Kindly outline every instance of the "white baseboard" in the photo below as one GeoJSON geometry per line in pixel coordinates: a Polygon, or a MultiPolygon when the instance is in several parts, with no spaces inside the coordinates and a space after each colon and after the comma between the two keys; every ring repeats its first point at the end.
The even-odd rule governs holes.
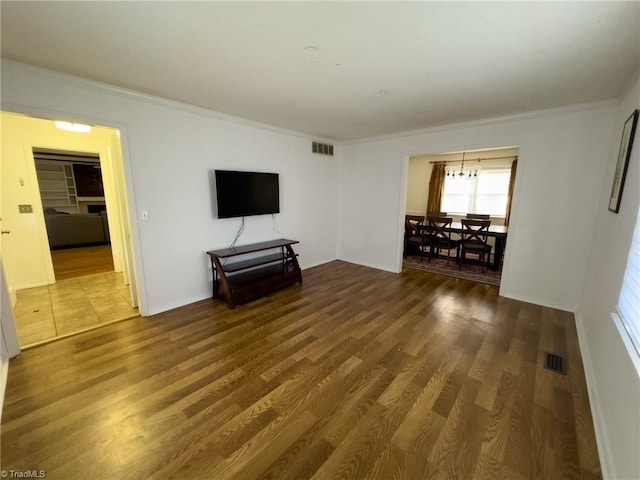
{"type": "Polygon", "coordinates": [[[612,473],[610,467],[611,454],[609,448],[609,444],[606,433],[603,427],[600,414],[599,401],[592,365],[590,353],[586,339],[582,320],[580,314],[576,311],[575,316],[576,327],[585,375],[586,383],[591,411],[602,474],[604,480],[615,478],[612,473]]]}
{"type": "Polygon", "coordinates": [[[22,285],[18,288],[9,287],[10,291],[10,293],[28,289],[46,286],[51,285],[47,282],[37,282],[37,283],[25,285],[22,285]]]}
{"type": "Polygon", "coordinates": [[[358,265],[392,273],[400,273],[402,270],[402,262],[400,261],[399,269],[393,269],[387,266],[375,263],[365,261],[358,259],[342,257],[338,257],[337,260],[358,265]]]}

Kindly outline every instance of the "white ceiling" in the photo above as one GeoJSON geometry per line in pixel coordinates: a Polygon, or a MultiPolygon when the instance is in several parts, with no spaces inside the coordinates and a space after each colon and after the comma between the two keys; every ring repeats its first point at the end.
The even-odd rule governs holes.
{"type": "Polygon", "coordinates": [[[1,42],[2,57],[179,101],[337,141],[361,138],[446,124],[617,97],[626,88],[640,66],[640,2],[188,2],[1,2],[1,42]]]}

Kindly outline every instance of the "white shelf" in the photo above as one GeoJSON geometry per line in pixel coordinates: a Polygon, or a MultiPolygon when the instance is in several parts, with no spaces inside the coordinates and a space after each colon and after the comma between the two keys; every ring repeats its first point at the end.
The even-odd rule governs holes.
{"type": "Polygon", "coordinates": [[[43,207],[73,209],[77,212],[79,211],[78,201],[76,195],[75,181],[73,175],[73,171],[70,164],[63,162],[36,160],[36,170],[43,207]]]}

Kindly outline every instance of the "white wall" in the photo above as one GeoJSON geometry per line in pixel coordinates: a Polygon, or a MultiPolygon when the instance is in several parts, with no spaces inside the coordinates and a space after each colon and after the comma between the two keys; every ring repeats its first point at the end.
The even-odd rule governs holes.
{"type": "Polygon", "coordinates": [[[613,140],[609,146],[603,186],[596,212],[597,218],[596,230],[588,263],[581,304],[576,316],[591,399],[596,414],[596,426],[601,454],[605,454],[610,478],[621,479],[640,479],[640,373],[635,368],[610,315],[615,310],[640,203],[640,131],[636,131],[619,213],[608,212],[608,205],[623,125],[634,109],[640,108],[640,80],[631,89],[623,98],[617,111],[613,140]]]}
{"type": "Polygon", "coordinates": [[[341,149],[335,148],[335,159],[311,154],[311,139],[300,135],[172,102],[131,93],[3,60],[2,69],[2,109],[47,117],[113,126],[121,129],[136,266],[142,313],[153,314],[209,297],[211,293],[211,272],[206,250],[229,246],[240,226],[240,219],[215,220],[210,185],[210,172],[217,168],[276,172],[280,174],[281,196],[281,213],[275,216],[247,217],[245,232],[237,244],[242,244],[282,237],[301,240],[297,250],[303,268],[336,259],[337,163],[341,149]],[[139,221],[141,210],[149,210],[149,221],[139,221]]]}
{"type": "Polygon", "coordinates": [[[409,157],[419,154],[512,146],[520,148],[514,200],[500,294],[508,297],[574,312],[579,303],[595,221],[594,215],[599,207],[603,181],[608,165],[615,108],[614,101],[503,119],[498,119],[392,137],[356,142],[343,146],[340,183],[339,240],[338,258],[391,271],[399,271],[401,266],[402,232],[409,157]]]}

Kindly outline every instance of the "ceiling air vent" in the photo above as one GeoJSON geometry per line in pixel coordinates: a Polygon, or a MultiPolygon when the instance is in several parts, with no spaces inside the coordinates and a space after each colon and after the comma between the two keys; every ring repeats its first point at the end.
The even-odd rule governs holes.
{"type": "Polygon", "coordinates": [[[317,142],[312,142],[312,152],[318,154],[324,155],[333,156],[333,145],[325,144],[317,142]]]}

